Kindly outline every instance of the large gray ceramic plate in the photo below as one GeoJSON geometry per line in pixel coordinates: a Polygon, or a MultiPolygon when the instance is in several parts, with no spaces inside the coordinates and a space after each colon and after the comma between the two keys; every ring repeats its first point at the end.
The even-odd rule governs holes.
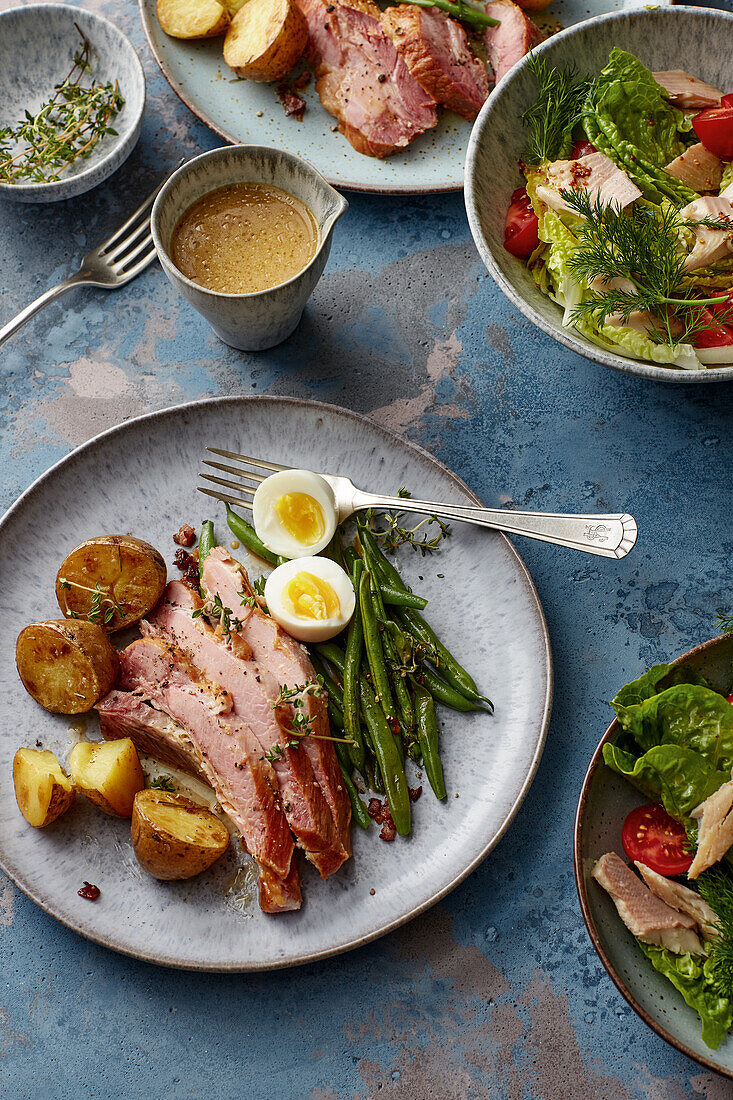
{"type": "MultiPolygon", "coordinates": [[[[406,151],[381,161],[357,153],[342,135],[332,132],[334,118],[325,112],[312,85],[302,96],[308,104],[302,123],[286,116],[276,94],[275,85],[237,80],[222,60],[222,38],[194,42],[171,39],[161,30],[156,14],[156,0],[139,0],[143,25],[154,56],[171,87],[196,116],[227,142],[275,146],[305,158],[334,186],[381,193],[426,193],[460,190],[463,186],[463,170],[472,123],[443,110],[437,127],[414,142],[406,151]]],[[[538,16],[537,23],[550,27],[569,26],[591,16],[628,7],[626,0],[554,0],[550,8],[538,16]]]]}
{"type": "MultiPolygon", "coordinates": [[[[602,349],[573,328],[562,327],[562,309],[538,290],[525,264],[508,253],[503,246],[504,223],[511,193],[521,184],[518,163],[525,151],[526,131],[521,124],[522,113],[535,100],[536,82],[525,61],[520,63],[506,76],[483,107],[472,132],[466,163],[466,206],[472,235],[486,268],[516,307],[541,330],[572,350],[596,362],[639,376],[674,383],[712,382],[733,379],[733,365],[689,371],[634,360],[602,349]]],[[[618,12],[590,20],[557,35],[534,51],[550,65],[565,68],[575,66],[582,75],[597,74],[605,65],[614,46],[633,52],[652,70],[683,68],[721,88],[730,86],[730,58],[733,47],[733,14],[711,8],[657,7],[618,12]]]]}
{"type": "MultiPolygon", "coordinates": [[[[622,855],[621,828],[625,817],[634,807],[648,802],[630,784],[604,764],[602,756],[603,745],[618,735],[621,729],[615,720],[606,731],[593,757],[583,784],[576,817],[574,843],[575,878],[584,919],[593,944],[606,970],[629,1004],[652,1029],[679,1050],[709,1068],[733,1078],[733,1038],[726,1038],[717,1051],[710,1050],[702,1041],[700,1019],[665,978],[655,971],[621,921],[611,900],[590,876],[594,863],[604,852],[615,851],[622,855]]],[[[725,635],[706,642],[678,658],[676,662],[688,664],[704,675],[715,689],[729,691],[733,666],[733,636],[725,635]]]]}
{"type": "Polygon", "coordinates": [[[286,462],[348,473],[358,485],[383,490],[414,486],[423,496],[476,503],[467,486],[431,456],[363,418],[332,406],[279,398],[226,398],[185,405],[133,420],[99,436],[57,464],[29,488],[0,522],[4,617],[0,655],[0,708],[6,719],[0,750],[0,864],[25,893],[62,922],[97,942],[150,961],[195,969],[244,970],[279,967],[327,956],[367,942],[423,911],[459,883],[488,853],[506,829],[529,788],[542,751],[551,699],[551,656],[543,614],[533,584],[518,554],[503,536],[467,527],[457,528],[439,560],[405,556],[405,574],[430,600],[429,618],[493,697],[495,717],[442,714],[442,750],[450,796],[443,806],[427,791],[415,806],[414,835],[408,840],[385,845],[373,828],[367,835],[356,829],[354,859],[324,884],[307,867],[304,873],[305,904],[299,913],[268,917],[229,888],[237,863],[233,852],[202,877],[180,884],[160,884],[139,869],[130,850],[128,823],[107,818],[81,797],[72,811],[43,832],[26,825],[15,805],[10,777],[14,749],[40,741],[68,761],[70,720],[43,712],[22,689],[14,665],[14,639],[27,621],[57,616],[53,581],[63,555],[84,538],[108,532],[132,532],[154,543],[170,562],[175,548],[171,537],[183,521],[196,525],[213,512],[223,538],[222,510],[194,490],[205,447],[210,444],[286,462]],[[76,896],[84,879],[101,887],[101,898],[93,904],[76,896]]]}

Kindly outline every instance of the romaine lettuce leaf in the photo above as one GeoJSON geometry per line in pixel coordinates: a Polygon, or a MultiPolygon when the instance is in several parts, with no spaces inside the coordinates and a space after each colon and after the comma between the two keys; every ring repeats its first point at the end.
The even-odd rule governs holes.
{"type": "Polygon", "coordinates": [[[702,1024],[702,1037],[708,1048],[717,1049],[733,1022],[733,1003],[720,994],[713,978],[711,961],[703,956],[676,955],[664,948],[637,940],[641,949],[658,972],[666,977],[681,994],[687,1004],[699,1014],[702,1024]]]}
{"type": "Polygon", "coordinates": [[[724,162],[720,188],[721,193],[729,185],[733,182],[733,161],[727,161],[729,162],[724,162]]]}
{"type": "Polygon", "coordinates": [[[615,707],[618,720],[624,729],[630,732],[643,752],[655,745],[668,744],[691,748],[704,757],[711,767],[730,774],[733,764],[733,708],[723,696],[709,688],[695,684],[677,684],[640,703],[627,706],[618,703],[615,707]]]}
{"type": "Polygon", "coordinates": [[[691,748],[668,744],[654,746],[639,757],[620,748],[618,744],[608,743],[603,748],[603,760],[610,768],[626,778],[647,798],[654,802],[660,802],[671,816],[683,824],[687,822],[691,811],[717,790],[730,776],[724,772],[714,769],[702,755],[691,748]]]}

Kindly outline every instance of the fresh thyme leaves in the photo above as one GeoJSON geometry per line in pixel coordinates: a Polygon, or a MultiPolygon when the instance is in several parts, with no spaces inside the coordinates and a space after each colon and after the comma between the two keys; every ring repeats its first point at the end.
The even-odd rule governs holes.
{"type": "Polygon", "coordinates": [[[54,96],[34,114],[26,110],[24,119],[16,124],[0,128],[0,181],[11,183],[26,180],[37,182],[50,182],[58,180],[65,169],[79,158],[86,158],[103,137],[117,133],[110,124],[111,119],[121,111],[124,101],[116,82],[101,84],[93,79],[90,84],[82,84],[83,77],[91,74],[90,59],[92,45],[77,25],[82,44],[73,57],[72,67],[64,81],[54,86],[54,96]]]}
{"type": "Polygon", "coordinates": [[[672,206],[653,207],[636,204],[627,213],[614,206],[603,206],[599,199],[592,200],[585,191],[562,189],[561,196],[582,219],[574,228],[580,245],[568,261],[569,272],[578,279],[625,279],[632,285],[632,289],[614,288],[588,295],[573,311],[572,320],[591,320],[601,327],[614,314],[625,324],[636,310],[649,313],[651,334],[661,342],[674,346],[689,340],[693,334],[704,329],[704,306],[726,302],[726,295],[702,299],[682,296],[685,277],[684,256],[679,247],[679,232],[684,223],[672,206]]]}
{"type": "MultiPolygon", "coordinates": [[[[415,550],[419,550],[422,556],[432,553],[439,549],[440,543],[451,534],[451,527],[435,515],[426,516],[412,527],[403,526],[404,512],[392,512],[379,513],[384,525],[380,527],[376,525],[374,510],[370,509],[365,514],[365,521],[375,539],[386,552],[394,552],[401,545],[408,544],[415,550]],[[437,531],[431,534],[431,528],[437,525],[437,531]]],[[[411,494],[406,488],[400,488],[397,495],[402,498],[410,498],[411,494]]]]}
{"type": "Polygon", "coordinates": [[[260,597],[264,597],[264,592],[266,580],[265,576],[260,576],[254,581],[253,586],[254,591],[256,595],[260,597]]]}
{"type": "Polygon", "coordinates": [[[208,600],[199,608],[192,612],[192,618],[197,618],[203,616],[218,620],[220,633],[230,640],[232,632],[240,631],[243,622],[234,615],[231,609],[224,606],[218,593],[213,598],[208,600]]]}
{"type": "MultiPolygon", "coordinates": [[[[336,741],[347,744],[353,744],[352,738],[341,738],[317,734],[314,729],[312,716],[306,713],[305,701],[308,696],[320,699],[328,697],[323,677],[317,676],[315,681],[308,681],[304,684],[292,686],[281,685],[276,699],[272,706],[275,711],[289,705],[292,709],[289,726],[284,726],[280,720],[281,727],[289,739],[284,747],[295,748],[304,737],[311,737],[317,740],[336,741]]],[[[269,760],[280,759],[285,750],[278,742],[264,757],[269,760]]]]}
{"type": "MultiPolygon", "coordinates": [[[[104,626],[110,625],[116,613],[122,620],[125,614],[124,610],[116,601],[110,588],[106,589],[97,581],[93,588],[74,581],[70,581],[66,578],[59,577],[59,586],[64,590],[76,589],[91,593],[90,607],[86,617],[91,622],[104,626]]],[[[65,615],[69,618],[79,619],[79,613],[68,609],[65,615]]]]}
{"type": "Polygon", "coordinates": [[[176,791],[176,786],[172,775],[158,775],[149,781],[148,787],[152,789],[156,789],[172,793],[176,791]]]}
{"type": "Polygon", "coordinates": [[[537,97],[533,105],[524,112],[522,119],[529,130],[527,146],[527,158],[529,163],[538,164],[568,157],[572,147],[572,133],[575,126],[579,123],[584,105],[593,85],[592,81],[579,79],[574,70],[560,70],[548,65],[544,59],[531,54],[527,63],[537,82],[537,97]]]}

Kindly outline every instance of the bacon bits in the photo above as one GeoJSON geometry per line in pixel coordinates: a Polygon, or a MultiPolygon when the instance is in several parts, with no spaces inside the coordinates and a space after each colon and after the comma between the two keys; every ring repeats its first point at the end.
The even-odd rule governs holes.
{"type": "Polygon", "coordinates": [[[423,790],[422,785],[415,788],[408,788],[408,793],[410,801],[414,803],[420,798],[423,790]]]}
{"type": "Polygon", "coordinates": [[[186,547],[190,547],[195,540],[195,529],[191,526],[187,524],[183,524],[179,529],[177,533],[173,535],[173,541],[180,546],[186,547]]]}
{"type": "Polygon", "coordinates": [[[380,837],[383,841],[390,842],[394,841],[396,836],[396,828],[394,824],[387,800],[383,802],[376,798],[370,799],[367,807],[367,811],[369,815],[376,823],[381,825],[380,837]]]}
{"type": "Polygon", "coordinates": [[[181,570],[183,583],[193,590],[198,590],[200,583],[199,569],[197,563],[193,557],[182,548],[177,550],[174,556],[174,564],[181,570]]]}
{"type": "Polygon", "coordinates": [[[85,880],[82,887],[77,892],[79,896],[87,900],[95,901],[100,897],[101,892],[99,887],[85,880]]]}
{"type": "Polygon", "coordinates": [[[277,86],[277,94],[283,106],[286,116],[294,116],[298,121],[302,121],[306,106],[305,101],[285,83],[282,83],[277,86]]]}

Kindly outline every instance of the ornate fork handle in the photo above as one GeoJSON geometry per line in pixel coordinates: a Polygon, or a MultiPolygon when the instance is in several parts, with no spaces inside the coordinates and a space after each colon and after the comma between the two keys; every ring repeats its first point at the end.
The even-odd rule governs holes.
{"type": "Polygon", "coordinates": [[[559,514],[504,510],[430,503],[409,498],[392,498],[357,492],[354,497],[354,508],[377,507],[437,516],[444,519],[462,521],[512,534],[517,534],[601,556],[619,559],[625,557],[635,544],[638,531],[634,518],[628,514],[559,514]]]}
{"type": "Polygon", "coordinates": [[[82,272],[78,272],[46,291],[22,310],[13,318],[0,328],[0,346],[6,340],[42,308],[49,303],[75,286],[87,282],[86,278],[82,276],[82,272]]]}

